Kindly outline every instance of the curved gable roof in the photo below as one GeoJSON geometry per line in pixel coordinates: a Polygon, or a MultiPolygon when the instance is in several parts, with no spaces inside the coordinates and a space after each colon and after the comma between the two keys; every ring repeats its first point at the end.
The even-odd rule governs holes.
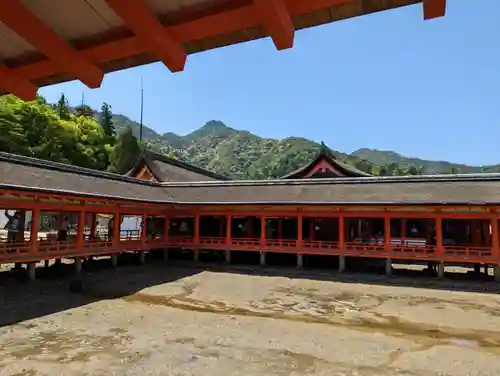
{"type": "Polygon", "coordinates": [[[306,178],[311,171],[322,162],[325,162],[343,175],[338,176],[341,177],[366,177],[371,175],[360,170],[346,163],[341,162],[336,158],[328,147],[323,143],[321,143],[321,149],[313,160],[307,164],[294,171],[281,177],[280,179],[297,179],[306,178]]]}
{"type": "Polygon", "coordinates": [[[213,172],[172,158],[167,156],[158,154],[150,151],[146,151],[141,154],[135,166],[125,175],[129,176],[136,177],[145,166],[153,175],[158,182],[190,182],[199,181],[222,180],[230,180],[230,179],[222,175],[213,172]]]}

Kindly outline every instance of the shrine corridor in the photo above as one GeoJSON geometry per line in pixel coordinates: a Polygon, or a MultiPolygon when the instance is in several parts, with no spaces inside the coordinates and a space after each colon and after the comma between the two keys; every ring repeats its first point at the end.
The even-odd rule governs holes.
{"type": "Polygon", "coordinates": [[[249,270],[228,268],[220,272],[155,264],[144,266],[132,266],[103,270],[89,277],[83,294],[72,294],[60,279],[41,278],[30,284],[11,283],[0,287],[2,306],[0,313],[0,375],[22,375],[191,375],[198,376],[243,375],[248,376],[273,375],[356,375],[385,376],[408,375],[417,376],[442,375],[458,376],[477,375],[500,375],[500,296],[484,291],[496,284],[452,283],[427,284],[426,288],[410,288],[412,279],[343,275],[341,280],[329,273],[268,270],[265,277],[249,270]]]}

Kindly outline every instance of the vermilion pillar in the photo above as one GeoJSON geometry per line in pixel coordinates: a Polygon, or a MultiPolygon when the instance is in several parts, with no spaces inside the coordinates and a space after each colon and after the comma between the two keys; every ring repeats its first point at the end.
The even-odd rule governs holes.
{"type": "Polygon", "coordinates": [[[227,244],[231,244],[232,240],[232,216],[230,215],[229,214],[226,218],[226,242],[227,244]]]}
{"type": "Polygon", "coordinates": [[[197,213],[194,217],[194,243],[197,244],[199,243],[200,237],[200,217],[197,213]]]}
{"type": "Polygon", "coordinates": [[[297,247],[302,247],[303,245],[303,217],[302,213],[299,213],[297,216],[297,247]]]}
{"type": "Polygon", "coordinates": [[[261,216],[261,224],[260,239],[261,247],[264,247],[266,244],[266,222],[267,218],[265,216],[261,216]]]}
{"type": "Polygon", "coordinates": [[[387,217],[384,217],[384,247],[387,253],[391,251],[391,236],[392,238],[391,231],[391,219],[389,216],[385,216],[387,217]]]}
{"type": "Polygon", "coordinates": [[[31,234],[30,239],[31,243],[30,252],[33,253],[37,253],[39,248],[38,247],[38,232],[40,220],[40,209],[36,208],[32,210],[32,219],[31,234]]]}
{"type": "Polygon", "coordinates": [[[438,216],[435,220],[436,236],[436,256],[440,256],[444,255],[443,234],[442,218],[438,216]]]}
{"type": "Polygon", "coordinates": [[[338,246],[340,249],[344,249],[345,247],[345,232],[344,217],[343,215],[339,215],[338,220],[338,236],[339,242],[338,246]]]}

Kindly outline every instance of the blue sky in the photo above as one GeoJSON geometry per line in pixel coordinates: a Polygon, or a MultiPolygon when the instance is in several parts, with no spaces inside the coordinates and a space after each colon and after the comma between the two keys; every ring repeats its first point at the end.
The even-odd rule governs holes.
{"type": "Polygon", "coordinates": [[[209,120],[221,120],[229,126],[250,131],[263,137],[278,138],[301,136],[324,142],[337,151],[350,152],[362,147],[393,150],[405,155],[473,164],[500,163],[500,50],[498,42],[500,34],[500,0],[449,0],[446,18],[423,22],[421,4],[348,20],[297,32],[294,50],[277,52],[269,38],[189,56],[184,72],[172,74],[160,63],[113,73],[106,76],[101,89],[90,90],[77,81],[44,88],[39,92],[50,101],[55,101],[63,91],[72,104],[79,104],[83,91],[86,104],[98,109],[104,100],[111,105],[114,113],[122,113],[135,120],[140,118],[140,82],[143,77],[145,96],[144,123],[160,133],[174,132],[182,135],[194,130],[209,120]]]}

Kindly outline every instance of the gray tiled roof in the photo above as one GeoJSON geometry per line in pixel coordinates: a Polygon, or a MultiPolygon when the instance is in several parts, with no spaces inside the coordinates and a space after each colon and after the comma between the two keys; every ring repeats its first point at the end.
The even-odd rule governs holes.
{"type": "Polygon", "coordinates": [[[147,151],[142,154],[134,167],[126,174],[129,176],[136,176],[145,164],[157,180],[161,182],[186,182],[199,181],[222,180],[228,180],[228,178],[205,169],[162,155],[147,151]]]}
{"type": "Polygon", "coordinates": [[[0,152],[0,186],[13,186],[21,188],[31,188],[37,190],[71,192],[87,196],[97,195],[123,198],[128,200],[169,201],[170,198],[165,189],[158,185],[136,179],[115,174],[88,169],[26,157],[18,156],[0,152]]]}
{"type": "Polygon", "coordinates": [[[453,204],[500,205],[500,174],[449,175],[435,176],[389,177],[372,177],[257,181],[215,181],[172,183],[160,183],[146,182],[134,178],[8,154],[0,152],[0,188],[11,187],[36,191],[49,191],[79,195],[108,197],[149,202],[180,203],[228,203],[251,204],[257,203],[286,204],[302,203],[307,204],[378,204],[382,205],[401,204],[453,204]]]}

